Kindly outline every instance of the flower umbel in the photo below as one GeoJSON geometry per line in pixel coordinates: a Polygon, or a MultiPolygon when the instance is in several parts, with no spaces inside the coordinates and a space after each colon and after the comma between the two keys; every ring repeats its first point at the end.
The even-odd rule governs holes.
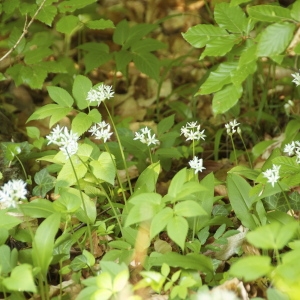
{"type": "Polygon", "coordinates": [[[279,170],[281,166],[273,164],[272,169],[268,169],[264,172],[262,173],[264,177],[268,179],[268,182],[272,184],[273,188],[276,182],[277,183],[280,178],[279,174],[279,170]]]}
{"type": "Polygon", "coordinates": [[[240,128],[238,126],[241,124],[236,122],[238,121],[235,120],[233,121],[231,121],[227,124],[225,124],[225,128],[227,129],[227,133],[228,135],[232,135],[236,132],[240,133],[240,128]]]}
{"type": "Polygon", "coordinates": [[[109,124],[104,121],[97,123],[91,127],[88,131],[89,133],[90,131],[92,135],[95,136],[95,139],[103,139],[104,143],[105,142],[110,138],[113,133],[109,131],[111,130],[111,128],[109,124]]]}
{"type": "Polygon", "coordinates": [[[135,136],[134,140],[138,140],[143,143],[148,145],[149,147],[152,143],[154,145],[159,145],[159,140],[156,139],[156,135],[154,133],[152,136],[151,131],[148,127],[145,127],[141,129],[140,132],[135,132],[135,136]]]}
{"type": "Polygon", "coordinates": [[[196,156],[194,156],[193,160],[189,161],[189,164],[191,168],[195,170],[195,174],[196,174],[200,171],[201,172],[205,169],[207,168],[203,167],[203,160],[201,157],[200,159],[196,156]]]}
{"type": "Polygon", "coordinates": [[[60,150],[64,153],[67,158],[68,158],[77,152],[78,148],[78,140],[79,138],[77,134],[72,132],[72,130],[68,131],[68,128],[64,126],[62,127],[61,128],[58,124],[54,129],[52,129],[51,133],[45,137],[48,139],[48,145],[52,143],[53,144],[58,145],[60,150]]]}
{"type": "Polygon", "coordinates": [[[26,183],[22,180],[10,180],[1,188],[0,193],[0,209],[4,209],[10,207],[16,207],[19,200],[21,199],[25,199],[26,197],[27,192],[26,187],[25,189],[26,183]]]}
{"type": "Polygon", "coordinates": [[[92,102],[96,101],[98,103],[98,107],[104,100],[112,98],[114,95],[114,91],[112,90],[112,86],[106,85],[102,83],[102,84],[95,88],[90,89],[87,96],[87,101],[92,102]]]}
{"type": "Polygon", "coordinates": [[[204,134],[204,130],[200,131],[201,126],[197,122],[188,122],[186,125],[181,128],[181,135],[185,135],[184,136],[186,139],[186,141],[191,140],[198,140],[202,139],[205,140],[206,135],[204,134]]]}
{"type": "Polygon", "coordinates": [[[300,69],[299,72],[297,72],[293,74],[290,75],[294,77],[295,78],[291,81],[293,82],[297,85],[295,86],[299,86],[300,84],[300,69]]]}

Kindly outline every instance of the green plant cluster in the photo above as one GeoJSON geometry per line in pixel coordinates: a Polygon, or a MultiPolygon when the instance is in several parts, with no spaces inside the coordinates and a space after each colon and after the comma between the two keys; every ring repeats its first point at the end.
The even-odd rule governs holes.
{"type": "MultiPolygon", "coordinates": [[[[52,102],[37,109],[26,122],[48,119],[51,133],[45,137],[36,126],[27,126],[27,142],[1,142],[4,164],[34,165],[34,175],[23,169],[31,199],[2,186],[0,194],[0,292],[4,299],[27,299],[38,295],[42,299],[69,299],[71,292],[68,285],[81,288],[76,299],[143,299],[143,294],[149,289],[158,294],[166,294],[171,299],[201,299],[203,294],[213,297],[217,287],[235,278],[253,284],[262,281],[266,284],[265,295],[259,295],[255,299],[297,300],[300,294],[300,270],[296,268],[300,257],[299,196],[297,189],[300,183],[300,152],[299,117],[292,114],[279,142],[275,140],[262,141],[249,149],[243,138],[245,125],[229,119],[215,138],[229,136],[232,143],[231,166],[224,178],[217,178],[205,163],[203,144],[207,134],[194,118],[178,122],[177,113],[168,115],[151,128],[143,126],[134,134],[126,121],[118,123],[108,104],[113,93],[104,83],[93,84],[88,76],[89,72],[109,61],[115,62],[115,70],[127,75],[128,66],[132,61],[138,70],[158,82],[162,81],[160,71],[165,65],[153,53],[166,45],[146,36],[157,29],[158,24],[130,24],[126,19],[115,25],[109,20],[95,18],[93,11],[97,1],[86,0],[52,1],[33,1],[5,0],[0,6],[3,20],[0,30],[9,37],[0,44],[12,49],[13,62],[2,75],[2,81],[9,77],[17,85],[26,83],[31,88],[42,88],[50,73],[55,74],[46,88],[52,102]],[[94,42],[79,43],[77,51],[83,55],[85,75],[79,74],[70,56],[61,54],[70,50],[72,37],[76,35],[81,36],[86,29],[101,30],[107,28],[114,29],[113,42],[120,47],[112,52],[106,44],[94,42]],[[39,21],[31,24],[32,35],[17,42],[22,33],[20,22],[24,22],[29,16],[39,21]],[[160,192],[160,176],[172,171],[176,166],[165,193],[160,192]],[[50,287],[53,267],[57,270],[57,293],[52,295],[50,287]],[[260,166],[255,163],[268,149],[269,155],[260,166]],[[64,50],[60,45],[57,33],[65,35],[64,50]],[[134,180],[129,173],[135,167],[140,175],[134,180]],[[70,127],[56,125],[63,119],[68,119],[70,127]],[[221,196],[214,193],[220,186],[227,191],[221,196]],[[198,174],[206,169],[210,172],[199,180],[198,174]],[[55,24],[55,34],[46,27],[55,24]],[[245,149],[240,149],[239,136],[245,149]],[[16,21],[12,21],[14,16],[22,16],[16,21]],[[99,107],[105,111],[106,121],[99,107]]],[[[214,56],[213,65],[201,83],[197,95],[213,94],[212,107],[215,115],[239,115],[239,108],[247,102],[254,76],[263,77],[263,65],[286,67],[293,73],[298,69],[296,57],[300,53],[300,41],[293,49],[295,57],[288,57],[287,50],[300,25],[300,0],[286,9],[275,4],[239,6],[245,2],[234,0],[229,3],[220,3],[215,6],[213,17],[217,25],[199,23],[182,35],[195,48],[204,48],[199,60],[214,56]]],[[[237,287],[229,295],[235,300],[245,291],[237,287]]],[[[295,85],[300,85],[300,73],[293,74],[295,85]]],[[[291,85],[291,75],[284,83],[291,85]]],[[[261,86],[262,92],[267,94],[267,87],[261,86]]],[[[265,103],[258,110],[263,111],[265,103]]]]}

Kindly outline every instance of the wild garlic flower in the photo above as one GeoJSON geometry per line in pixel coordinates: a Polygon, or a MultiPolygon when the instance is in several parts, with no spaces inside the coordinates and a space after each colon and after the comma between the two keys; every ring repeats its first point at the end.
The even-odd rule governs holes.
{"type": "Polygon", "coordinates": [[[138,140],[143,143],[148,145],[149,147],[152,143],[154,145],[159,145],[159,140],[156,139],[156,135],[154,133],[152,136],[151,131],[148,127],[145,127],[141,129],[140,132],[135,132],[135,136],[134,140],[138,140]]]}
{"type": "Polygon", "coordinates": [[[279,170],[281,166],[273,164],[272,169],[268,169],[264,172],[262,173],[264,177],[268,179],[268,182],[272,184],[273,188],[276,182],[277,183],[280,178],[279,174],[279,170]]]}
{"type": "Polygon", "coordinates": [[[292,100],[288,100],[287,103],[284,104],[284,109],[287,115],[289,115],[291,111],[295,104],[294,103],[292,100]]]}
{"type": "Polygon", "coordinates": [[[294,77],[295,78],[291,81],[293,82],[297,85],[295,86],[299,86],[300,84],[300,69],[299,72],[297,72],[293,74],[290,75],[294,77]]]}
{"type": "Polygon", "coordinates": [[[198,124],[197,121],[195,122],[188,122],[185,127],[184,125],[181,129],[181,135],[185,135],[184,136],[186,139],[186,141],[191,140],[198,140],[203,139],[204,141],[206,136],[204,133],[205,130],[200,131],[201,125],[198,124]]]}
{"type": "Polygon", "coordinates": [[[227,133],[228,135],[232,135],[236,132],[238,132],[240,135],[241,131],[239,127],[237,127],[241,124],[236,122],[238,121],[235,120],[233,121],[231,121],[227,124],[225,124],[225,128],[227,129],[227,133]]]}
{"type": "Polygon", "coordinates": [[[91,127],[88,131],[89,133],[90,131],[92,135],[95,136],[95,139],[103,139],[104,143],[105,142],[110,138],[113,133],[109,131],[111,130],[111,128],[110,124],[109,124],[104,121],[97,123],[91,127]]]}
{"type": "Polygon", "coordinates": [[[25,199],[26,197],[27,191],[25,187],[26,187],[26,183],[22,180],[14,180],[16,179],[8,181],[1,189],[0,192],[0,209],[5,209],[11,207],[16,207],[19,200],[21,199],[25,199]]]}
{"type": "Polygon", "coordinates": [[[89,92],[88,93],[86,101],[92,102],[96,101],[98,103],[98,107],[104,100],[112,98],[114,95],[114,91],[112,90],[112,86],[106,85],[102,83],[101,85],[100,85],[96,88],[91,88],[89,92]]]}
{"type": "Polygon", "coordinates": [[[300,141],[293,141],[290,143],[285,145],[284,149],[283,151],[289,156],[293,156],[295,155],[297,159],[296,158],[297,163],[300,163],[300,141]]]}
{"type": "Polygon", "coordinates": [[[203,167],[203,160],[201,157],[200,159],[196,156],[194,156],[193,160],[189,161],[189,164],[192,169],[194,169],[196,175],[199,171],[201,172],[205,169],[207,168],[203,167]]]}
{"type": "Polygon", "coordinates": [[[58,124],[54,129],[52,129],[51,133],[45,137],[48,139],[48,145],[50,144],[54,144],[59,146],[59,148],[64,154],[67,158],[71,157],[72,155],[77,153],[78,147],[78,141],[79,137],[78,137],[77,133],[73,133],[71,129],[70,132],[67,127],[63,126],[64,127],[60,127],[58,124]]]}

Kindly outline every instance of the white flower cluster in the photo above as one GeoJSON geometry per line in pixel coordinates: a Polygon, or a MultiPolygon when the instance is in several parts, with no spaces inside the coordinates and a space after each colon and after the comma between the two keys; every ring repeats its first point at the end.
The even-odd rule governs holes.
{"type": "Polygon", "coordinates": [[[102,84],[97,87],[98,88],[93,88],[88,92],[87,99],[88,101],[92,102],[96,101],[98,103],[98,107],[104,100],[112,98],[114,95],[114,91],[112,90],[112,86],[106,85],[102,83],[102,84]]]}
{"type": "Polygon", "coordinates": [[[194,156],[193,160],[189,161],[189,164],[191,168],[195,170],[195,174],[196,174],[200,171],[201,172],[205,169],[207,168],[203,167],[203,160],[201,157],[200,159],[196,156],[194,156]]]}
{"type": "Polygon", "coordinates": [[[299,86],[300,84],[300,69],[298,73],[297,72],[294,74],[290,74],[295,78],[291,81],[293,82],[297,85],[295,86],[299,86]]]}
{"type": "Polygon", "coordinates": [[[197,300],[236,300],[240,299],[236,296],[236,294],[231,291],[224,289],[218,288],[216,288],[206,292],[201,292],[197,294],[197,300]]]}
{"type": "Polygon", "coordinates": [[[200,127],[201,127],[197,122],[188,122],[185,127],[184,125],[181,129],[181,134],[182,136],[183,134],[186,139],[186,141],[191,140],[198,140],[202,139],[205,140],[206,135],[204,135],[204,130],[200,131],[200,127]]]}
{"type": "Polygon", "coordinates": [[[62,127],[61,128],[58,124],[54,129],[52,129],[51,133],[45,137],[48,139],[48,145],[52,143],[59,146],[59,148],[65,155],[68,158],[77,152],[78,148],[78,140],[79,138],[77,134],[72,132],[72,130],[68,131],[68,128],[64,126],[62,127]]]}
{"type": "Polygon", "coordinates": [[[104,121],[101,122],[97,123],[91,127],[88,131],[89,133],[90,131],[92,135],[95,136],[95,139],[103,139],[105,143],[110,138],[113,133],[109,131],[111,130],[110,124],[109,124],[104,121]]]}
{"type": "Polygon", "coordinates": [[[138,140],[143,143],[148,145],[149,147],[151,144],[155,145],[159,145],[159,141],[156,139],[156,135],[154,133],[152,136],[151,131],[148,127],[145,127],[141,129],[140,132],[135,132],[135,136],[134,140],[138,140]]]}
{"type": "Polygon", "coordinates": [[[233,121],[231,121],[227,124],[225,124],[225,129],[226,127],[227,133],[228,135],[232,135],[236,132],[238,132],[239,135],[241,132],[240,128],[238,126],[241,124],[236,122],[238,121],[235,120],[233,121]]]}
{"type": "Polygon", "coordinates": [[[5,209],[9,207],[16,207],[17,204],[20,199],[25,199],[26,197],[27,192],[26,187],[25,189],[26,183],[22,180],[10,180],[1,188],[0,193],[0,209],[5,209]]]}
{"type": "Polygon", "coordinates": [[[280,178],[279,174],[279,170],[281,166],[273,164],[272,169],[268,169],[264,172],[262,173],[264,177],[268,179],[268,182],[272,184],[273,188],[276,182],[277,183],[280,178]]]}
{"type": "Polygon", "coordinates": [[[297,159],[297,163],[300,163],[300,141],[293,141],[289,144],[286,144],[283,151],[289,156],[291,156],[295,155],[297,159]]]}

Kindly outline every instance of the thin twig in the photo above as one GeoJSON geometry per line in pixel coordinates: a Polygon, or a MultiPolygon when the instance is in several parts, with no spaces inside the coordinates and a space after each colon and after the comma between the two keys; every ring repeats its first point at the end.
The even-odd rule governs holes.
{"type": "Polygon", "coordinates": [[[0,62],[12,53],[16,48],[25,35],[26,34],[27,34],[29,28],[33,22],[37,15],[39,13],[43,6],[46,1],[47,0],[43,0],[43,1],[31,19],[27,25],[27,14],[26,17],[25,22],[22,34],[21,35],[15,44],[5,55],[0,58],[0,62]]]}

